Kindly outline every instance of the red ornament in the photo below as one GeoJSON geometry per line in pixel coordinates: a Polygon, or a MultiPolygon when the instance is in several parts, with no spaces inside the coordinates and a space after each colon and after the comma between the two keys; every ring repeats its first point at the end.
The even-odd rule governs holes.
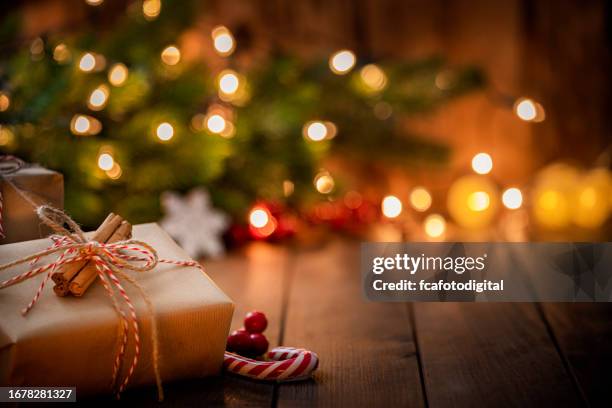
{"type": "Polygon", "coordinates": [[[241,354],[250,352],[251,347],[251,343],[250,334],[244,329],[240,329],[231,333],[227,340],[227,350],[241,354]]]}
{"type": "Polygon", "coordinates": [[[250,336],[251,347],[250,348],[251,354],[255,356],[260,356],[264,354],[268,350],[269,344],[267,339],[264,334],[258,333],[251,333],[250,336]]]}
{"type": "Polygon", "coordinates": [[[247,313],[244,321],[244,325],[246,329],[249,333],[262,333],[266,328],[268,323],[265,314],[261,312],[255,311],[247,313]]]}

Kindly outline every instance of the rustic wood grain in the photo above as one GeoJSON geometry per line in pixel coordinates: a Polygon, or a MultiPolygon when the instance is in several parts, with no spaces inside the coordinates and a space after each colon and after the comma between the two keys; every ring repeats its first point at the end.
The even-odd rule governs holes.
{"type": "Polygon", "coordinates": [[[320,366],[312,381],[279,385],[277,403],[278,407],[321,406],[339,407],[405,406],[415,407],[424,406],[415,348],[405,305],[398,303],[372,303],[365,300],[361,292],[361,276],[359,270],[359,244],[335,241],[322,249],[309,252],[300,252],[296,258],[292,287],[289,299],[283,344],[308,348],[319,354],[320,366]]]}
{"type": "Polygon", "coordinates": [[[612,375],[609,370],[612,365],[612,315],[612,304],[570,303],[544,303],[542,308],[562,352],[585,398],[591,407],[610,407],[610,386],[612,382],[612,375]]]}
{"type": "Polygon", "coordinates": [[[434,407],[458,406],[463,407],[515,407],[538,406],[572,407],[581,406],[582,402],[538,312],[532,303],[416,303],[414,307],[416,330],[429,406],[434,407]]]}
{"type": "MultiPolygon", "coordinates": [[[[242,253],[231,255],[222,259],[204,262],[205,270],[215,282],[236,304],[232,324],[232,331],[241,327],[246,312],[257,309],[265,312],[270,323],[265,333],[272,348],[278,344],[281,327],[281,307],[285,290],[288,267],[291,260],[289,251],[285,248],[264,243],[254,243],[246,248],[242,253]]],[[[196,407],[207,406],[219,406],[232,407],[236,406],[259,407],[271,407],[274,388],[272,384],[260,383],[225,374],[215,377],[165,384],[164,388],[166,396],[164,406],[196,407]]],[[[157,406],[156,391],[152,386],[127,392],[121,397],[124,401],[141,405],[150,405],[157,406]]]]}

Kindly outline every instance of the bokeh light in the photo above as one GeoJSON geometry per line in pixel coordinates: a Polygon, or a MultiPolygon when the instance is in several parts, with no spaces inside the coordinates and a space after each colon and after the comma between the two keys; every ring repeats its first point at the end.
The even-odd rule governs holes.
{"type": "Polygon", "coordinates": [[[92,91],[88,99],[87,105],[91,110],[98,111],[102,109],[106,106],[108,99],[109,93],[109,89],[107,85],[102,84],[92,91]]]}
{"type": "Polygon", "coordinates": [[[369,91],[373,92],[377,92],[382,91],[386,87],[387,83],[387,77],[383,70],[378,66],[374,64],[368,64],[361,69],[359,73],[362,81],[369,91]]]}
{"type": "Polygon", "coordinates": [[[327,128],[323,122],[317,121],[312,121],[305,124],[303,130],[304,136],[308,139],[312,141],[320,141],[324,140],[327,136],[328,132],[327,128]]]}
{"type": "Polygon", "coordinates": [[[438,238],[444,235],[446,228],[446,223],[445,218],[438,214],[431,214],[424,219],[423,226],[424,230],[427,236],[434,238],[438,238]]]}
{"type": "Polygon", "coordinates": [[[393,195],[389,195],[384,197],[381,204],[381,209],[384,216],[388,218],[396,218],[401,214],[403,207],[401,200],[397,197],[393,195]]]}
{"type": "Polygon", "coordinates": [[[206,127],[211,133],[220,134],[225,130],[226,126],[226,120],[219,114],[212,114],[207,117],[206,122],[206,127]]]}
{"type": "Polygon", "coordinates": [[[60,43],[54,49],[53,53],[53,57],[55,61],[61,64],[65,63],[69,61],[71,57],[71,53],[66,44],[60,43]]]}
{"type": "Polygon", "coordinates": [[[431,195],[428,190],[423,187],[416,187],[412,189],[409,197],[410,203],[413,208],[418,211],[423,212],[429,209],[432,203],[432,199],[431,195]]]}
{"type": "Polygon", "coordinates": [[[71,131],[73,134],[81,136],[94,135],[100,132],[102,128],[101,122],[95,118],[87,115],[77,114],[72,117],[70,125],[71,131]]]}
{"type": "Polygon", "coordinates": [[[354,66],[356,62],[356,58],[354,53],[349,50],[341,50],[331,55],[329,62],[329,66],[333,73],[340,75],[343,75],[349,72],[354,66]]]}
{"type": "Polygon", "coordinates": [[[545,118],[545,112],[541,104],[531,99],[527,98],[519,98],[514,105],[514,111],[518,118],[524,121],[531,122],[542,122],[545,118]]]}
{"type": "Polygon", "coordinates": [[[161,11],[161,0],[144,0],[142,7],[143,14],[146,20],[153,20],[158,17],[161,11]]]}
{"type": "Polygon", "coordinates": [[[508,188],[503,192],[502,197],[502,202],[505,207],[509,209],[517,209],[521,207],[523,202],[523,198],[522,193],[519,188],[508,188]]]}
{"type": "Polygon", "coordinates": [[[164,122],[160,124],[159,124],[156,129],[156,135],[160,141],[168,141],[173,138],[174,134],[174,130],[173,126],[169,123],[168,122],[164,122]]]}
{"type": "Polygon", "coordinates": [[[181,56],[180,50],[174,45],[170,45],[163,50],[161,54],[161,58],[162,62],[168,65],[172,66],[177,64],[180,62],[181,56]]]}
{"type": "Polygon", "coordinates": [[[108,79],[110,83],[114,86],[119,86],[123,85],[126,80],[128,76],[128,68],[124,64],[120,63],[116,63],[110,68],[108,75],[108,79]]]}
{"type": "Polygon", "coordinates": [[[335,184],[334,180],[330,174],[326,171],[322,171],[316,175],[314,179],[314,184],[317,191],[322,194],[328,194],[334,190],[335,184]]]}
{"type": "Polygon", "coordinates": [[[269,212],[266,208],[262,207],[254,207],[249,214],[249,221],[250,225],[256,228],[262,228],[266,226],[270,221],[271,216],[269,212]]]}
{"type": "Polygon", "coordinates": [[[235,48],[235,42],[234,38],[232,34],[228,28],[224,26],[216,26],[212,31],[211,36],[213,40],[213,46],[215,50],[219,55],[224,56],[228,56],[232,54],[235,48]]]}
{"type": "Polygon", "coordinates": [[[471,164],[474,171],[479,174],[486,174],[490,173],[493,167],[493,163],[492,159],[490,155],[486,153],[477,153],[473,158],[471,164]]]}
{"type": "Polygon", "coordinates": [[[8,110],[11,104],[10,97],[9,95],[3,92],[0,92],[0,112],[3,112],[8,110]]]}
{"type": "Polygon", "coordinates": [[[234,71],[230,70],[225,70],[219,74],[218,79],[218,85],[219,91],[226,95],[230,95],[234,94],[238,90],[240,83],[238,76],[234,71]]]}
{"type": "Polygon", "coordinates": [[[98,157],[98,163],[97,161],[98,166],[101,170],[108,171],[112,169],[115,163],[114,160],[113,156],[109,153],[101,153],[98,157]]]}
{"type": "Polygon", "coordinates": [[[85,53],[81,58],[79,61],[79,69],[84,72],[90,72],[94,70],[96,66],[96,60],[95,56],[91,53],[85,53]]]}

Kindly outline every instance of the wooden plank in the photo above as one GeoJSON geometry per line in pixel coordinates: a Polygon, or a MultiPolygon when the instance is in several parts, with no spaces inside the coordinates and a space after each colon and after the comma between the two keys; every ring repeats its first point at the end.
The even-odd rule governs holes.
{"type": "Polygon", "coordinates": [[[542,308],[562,352],[585,398],[591,407],[610,407],[610,386],[612,382],[610,371],[612,364],[612,344],[610,340],[612,336],[612,304],[604,303],[548,303],[542,304],[542,308]]]}
{"type": "MultiPolygon", "coordinates": [[[[267,314],[269,326],[265,333],[272,347],[278,344],[281,328],[281,307],[283,300],[283,290],[290,260],[290,252],[284,248],[264,243],[254,243],[246,248],[240,253],[232,254],[219,260],[204,261],[206,271],[216,283],[235,303],[235,309],[232,325],[232,330],[240,328],[245,314],[252,310],[260,310],[267,314]]],[[[267,407],[272,405],[274,387],[270,384],[256,382],[229,375],[222,375],[215,377],[183,381],[163,385],[166,396],[164,406],[225,406],[230,407],[241,406],[267,407]]],[[[152,386],[140,389],[128,391],[122,396],[122,400],[140,405],[157,406],[156,391],[152,386]]]]}
{"type": "Polygon", "coordinates": [[[414,305],[416,330],[429,407],[472,406],[518,407],[525,406],[581,406],[582,402],[538,312],[533,304],[523,303],[419,303],[414,305]]]}
{"type": "Polygon", "coordinates": [[[415,346],[411,332],[409,318],[405,304],[397,303],[370,303],[363,298],[359,268],[359,243],[334,241],[321,249],[299,253],[296,257],[293,280],[288,302],[283,345],[304,347],[317,352],[320,358],[320,366],[312,381],[279,385],[277,405],[281,407],[396,406],[424,407],[415,346]]]}

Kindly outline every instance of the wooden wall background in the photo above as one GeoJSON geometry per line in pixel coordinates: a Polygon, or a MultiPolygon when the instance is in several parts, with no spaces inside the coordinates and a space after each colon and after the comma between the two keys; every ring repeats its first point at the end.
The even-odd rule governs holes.
{"type": "MultiPolygon", "coordinates": [[[[575,0],[559,2],[552,0],[506,0],[502,1],[472,0],[210,0],[202,2],[202,20],[197,29],[203,42],[207,40],[210,27],[223,23],[234,31],[241,47],[241,38],[247,38],[251,47],[264,54],[275,46],[307,57],[326,55],[342,46],[354,49],[359,57],[371,59],[427,57],[436,54],[446,55],[452,62],[474,64],[483,68],[491,84],[490,88],[452,103],[425,117],[408,121],[407,125],[455,147],[450,170],[432,176],[443,185],[451,178],[467,170],[472,155],[479,151],[488,151],[495,160],[495,175],[503,184],[526,183],[536,168],[555,159],[563,158],[589,165],[611,144],[612,88],[611,84],[612,4],[604,0],[575,0]],[[541,101],[547,113],[544,123],[530,124],[519,121],[511,111],[495,102],[497,91],[508,95],[529,96],[541,101]]],[[[42,32],[85,23],[91,10],[82,0],[34,0],[20,2],[28,16],[24,36],[34,36],[42,32]]],[[[124,7],[123,2],[107,0],[103,6],[118,12],[124,7]]]]}

